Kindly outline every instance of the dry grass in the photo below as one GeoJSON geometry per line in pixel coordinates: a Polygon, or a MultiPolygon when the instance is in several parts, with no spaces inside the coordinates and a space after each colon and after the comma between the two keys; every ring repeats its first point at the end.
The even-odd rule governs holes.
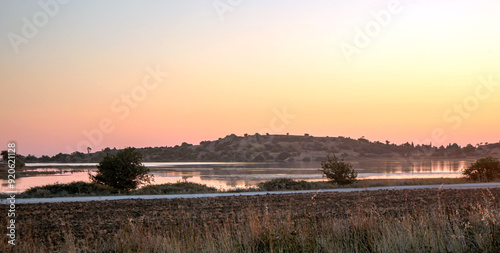
{"type": "Polygon", "coordinates": [[[19,246],[11,247],[2,239],[0,246],[1,252],[218,252],[500,252],[500,202],[495,196],[500,195],[500,189],[487,190],[436,190],[390,191],[332,194],[305,194],[295,195],[197,199],[190,200],[137,201],[79,204],[51,204],[23,205],[22,215],[33,213],[30,217],[20,217],[21,235],[19,246]],[[50,211],[65,218],[51,221],[57,226],[50,229],[50,219],[41,220],[50,211]],[[90,211],[95,208],[101,209],[100,215],[90,211]],[[68,216],[75,213],[78,207],[80,216],[68,216]],[[128,216],[127,210],[137,214],[128,216]],[[119,210],[102,209],[114,207],[119,210]],[[121,217],[115,216],[121,212],[121,217]]]}
{"type": "Polygon", "coordinates": [[[416,185],[428,185],[451,184],[455,184],[470,183],[475,182],[462,177],[457,178],[426,178],[404,179],[368,179],[358,180],[356,183],[356,187],[369,187],[390,186],[416,185]]]}

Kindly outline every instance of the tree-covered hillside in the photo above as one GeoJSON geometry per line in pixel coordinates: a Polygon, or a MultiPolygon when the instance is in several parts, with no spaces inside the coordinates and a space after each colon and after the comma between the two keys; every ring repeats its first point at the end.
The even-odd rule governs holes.
{"type": "MultiPolygon", "coordinates": [[[[468,145],[464,147],[454,144],[437,147],[430,145],[416,145],[412,143],[406,143],[399,145],[393,144],[388,141],[384,142],[372,142],[364,138],[355,139],[343,137],[314,137],[307,134],[302,136],[292,135],[263,135],[257,134],[253,135],[237,136],[232,134],[214,141],[203,141],[198,145],[184,143],[171,147],[155,147],[137,148],[143,155],[145,161],[160,161],[164,162],[179,161],[260,162],[281,161],[285,162],[300,161],[323,161],[326,155],[333,153],[348,160],[364,158],[393,158],[430,159],[434,158],[459,159],[473,159],[487,155],[500,156],[500,143],[488,144],[468,145]]],[[[106,148],[100,151],[88,154],[80,152],[69,154],[60,153],[51,157],[47,156],[37,157],[30,155],[22,158],[27,162],[98,162],[108,153],[117,153],[117,149],[106,148]]]]}

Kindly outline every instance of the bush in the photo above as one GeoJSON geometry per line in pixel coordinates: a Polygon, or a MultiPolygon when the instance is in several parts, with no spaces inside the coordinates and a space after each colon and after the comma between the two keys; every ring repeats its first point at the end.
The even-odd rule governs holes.
{"type": "Polygon", "coordinates": [[[258,187],[264,190],[269,191],[290,190],[307,190],[312,188],[310,183],[305,181],[296,181],[292,179],[286,178],[279,178],[264,182],[258,184],[258,187]]]}
{"type": "Polygon", "coordinates": [[[107,154],[99,164],[97,167],[98,171],[97,176],[89,175],[91,180],[96,183],[109,186],[121,190],[129,190],[137,188],[141,183],[151,183],[152,177],[148,175],[149,169],[141,164],[142,157],[141,153],[137,152],[134,148],[130,147],[119,151],[114,155],[107,154]]]}
{"type": "Polygon", "coordinates": [[[260,154],[256,156],[253,160],[255,162],[262,162],[266,159],[260,154]]]}
{"type": "Polygon", "coordinates": [[[21,197],[26,197],[30,198],[43,197],[69,196],[74,196],[97,195],[109,195],[116,192],[116,190],[110,187],[105,186],[92,183],[88,183],[79,181],[81,182],[74,182],[66,184],[53,184],[42,186],[37,187],[33,187],[27,190],[21,194],[21,197]]]}
{"type": "Polygon", "coordinates": [[[325,189],[329,189],[336,188],[331,184],[324,182],[320,181],[320,182],[316,181],[310,182],[302,180],[301,181],[295,180],[288,178],[279,178],[268,181],[259,183],[258,186],[261,190],[270,191],[294,190],[312,190],[325,189]]]}
{"type": "Polygon", "coordinates": [[[215,188],[200,184],[188,182],[179,182],[177,183],[170,183],[158,185],[149,185],[132,192],[134,194],[144,195],[165,194],[184,194],[207,193],[214,193],[219,191],[215,188]]]}
{"type": "Polygon", "coordinates": [[[327,161],[321,162],[322,171],[324,175],[334,183],[341,185],[351,184],[356,181],[357,174],[349,163],[345,163],[343,159],[338,159],[334,154],[333,157],[327,156],[327,161]]]}
{"type": "MultiPolygon", "coordinates": [[[[19,169],[20,168],[24,167],[25,165],[24,161],[22,160],[20,155],[15,155],[15,168],[19,169]]],[[[7,150],[3,150],[5,151],[1,151],[0,154],[3,161],[3,162],[7,163],[9,159],[9,154],[7,150]]]]}
{"type": "Polygon", "coordinates": [[[467,168],[462,171],[463,175],[473,180],[478,181],[489,181],[494,180],[500,178],[500,161],[493,157],[489,156],[489,157],[482,158],[478,160],[473,163],[467,168]]]}

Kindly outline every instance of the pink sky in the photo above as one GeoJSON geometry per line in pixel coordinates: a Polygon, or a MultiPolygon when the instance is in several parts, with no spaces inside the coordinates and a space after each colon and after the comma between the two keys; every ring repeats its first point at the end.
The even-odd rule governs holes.
{"type": "Polygon", "coordinates": [[[2,99],[0,103],[0,143],[6,147],[8,142],[15,141],[21,154],[52,155],[61,152],[86,151],[86,145],[98,150],[106,147],[147,146],[169,146],[187,142],[196,144],[204,140],[212,140],[233,133],[241,136],[245,133],[308,134],[315,136],[343,136],[401,143],[407,142],[445,144],[456,142],[460,144],[500,141],[500,90],[500,34],[495,32],[500,26],[497,11],[499,3],[492,1],[456,1],[448,3],[424,0],[420,1],[399,1],[398,13],[392,13],[387,24],[379,24],[380,30],[356,53],[347,57],[344,50],[346,45],[355,46],[358,33],[377,20],[376,15],[387,12],[392,1],[373,1],[368,4],[361,1],[319,1],[312,3],[297,1],[246,1],[221,17],[210,2],[186,1],[172,3],[119,1],[73,1],[60,7],[59,11],[25,44],[13,46],[8,34],[22,35],[23,17],[30,19],[43,9],[35,3],[0,2],[2,45],[0,49],[0,80],[2,99]]]}

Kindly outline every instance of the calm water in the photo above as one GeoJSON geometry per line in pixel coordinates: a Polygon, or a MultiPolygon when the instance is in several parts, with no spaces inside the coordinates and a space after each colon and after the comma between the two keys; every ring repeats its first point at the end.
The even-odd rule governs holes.
{"type": "MultiPolygon", "coordinates": [[[[245,188],[252,187],[261,182],[275,178],[284,177],[311,181],[318,180],[324,180],[320,171],[320,164],[315,162],[303,163],[249,163],[227,162],[161,162],[157,163],[144,163],[150,170],[155,179],[154,184],[173,183],[180,181],[185,181],[199,183],[222,189],[245,188]]],[[[351,162],[358,173],[358,179],[422,178],[459,177],[461,169],[470,165],[471,161],[457,161],[436,160],[432,161],[420,161],[411,163],[399,161],[371,161],[351,162]]],[[[23,191],[31,187],[57,183],[67,183],[75,181],[89,181],[87,173],[95,173],[97,164],[89,163],[28,163],[25,172],[16,181],[17,191],[23,191]]],[[[2,174],[0,193],[8,191],[6,180],[7,176],[2,174]]]]}

